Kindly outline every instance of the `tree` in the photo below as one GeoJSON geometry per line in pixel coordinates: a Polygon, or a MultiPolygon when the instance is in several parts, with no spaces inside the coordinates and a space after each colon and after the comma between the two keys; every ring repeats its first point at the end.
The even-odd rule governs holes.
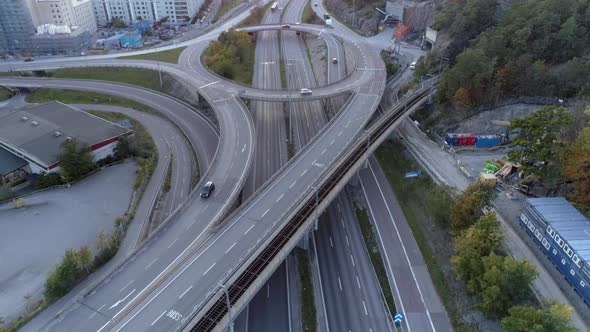
{"type": "Polygon", "coordinates": [[[475,223],[478,218],[482,216],[482,208],[487,205],[488,205],[493,195],[492,187],[486,184],[478,182],[468,186],[458,199],[451,211],[450,220],[451,231],[455,234],[475,223]]]}
{"type": "Polygon", "coordinates": [[[574,332],[578,330],[570,326],[571,313],[573,309],[560,302],[554,301],[549,303],[545,302],[539,310],[529,306],[515,306],[509,309],[509,315],[501,320],[505,332],[574,332]]]}
{"type": "Polygon", "coordinates": [[[115,158],[120,159],[124,159],[134,154],[134,152],[132,148],[129,139],[126,137],[122,137],[118,142],[115,148],[114,149],[114,154],[115,158]]]}
{"type": "Polygon", "coordinates": [[[452,194],[453,194],[453,188],[447,185],[438,185],[431,190],[427,192],[426,197],[428,204],[433,216],[437,222],[444,224],[448,224],[450,216],[454,201],[452,194]]]}
{"type": "Polygon", "coordinates": [[[116,17],[114,17],[111,22],[112,26],[115,28],[127,28],[127,24],[120,18],[116,17]]]}
{"type": "Polygon", "coordinates": [[[47,279],[45,285],[45,296],[50,302],[64,295],[76,285],[82,275],[82,271],[75,254],[73,250],[68,249],[63,257],[61,262],[52,270],[47,279]]]}
{"type": "Polygon", "coordinates": [[[477,304],[480,309],[486,314],[493,317],[500,317],[506,314],[510,307],[532,297],[532,293],[530,285],[537,275],[536,267],[526,260],[519,261],[509,256],[499,256],[492,253],[488,256],[482,258],[483,267],[483,273],[479,279],[479,289],[477,292],[480,296],[477,304]]]}
{"type": "Polygon", "coordinates": [[[475,293],[480,289],[479,284],[479,278],[483,273],[483,264],[482,257],[487,256],[498,248],[501,239],[500,224],[494,213],[489,213],[479,218],[476,223],[464,231],[456,238],[455,245],[455,254],[451,259],[453,266],[453,270],[461,281],[465,282],[470,292],[475,293]]]}
{"type": "Polygon", "coordinates": [[[563,169],[562,174],[569,184],[571,190],[569,194],[569,198],[575,206],[587,215],[590,215],[590,126],[582,129],[575,141],[567,148],[564,156],[563,169]]]}
{"type": "Polygon", "coordinates": [[[91,250],[88,246],[82,246],[76,253],[76,257],[78,265],[82,267],[86,273],[87,274],[91,273],[90,272],[91,267],[93,258],[94,257],[91,250]]]}
{"type": "Polygon", "coordinates": [[[62,143],[63,153],[59,156],[61,172],[67,182],[76,181],[96,168],[93,155],[88,147],[80,145],[77,140],[73,139],[73,140],[62,143]]]}
{"type": "Polygon", "coordinates": [[[561,161],[565,147],[565,143],[560,140],[560,133],[568,127],[573,125],[573,117],[561,107],[547,106],[535,112],[526,118],[512,120],[510,124],[510,130],[520,129],[520,135],[512,141],[512,145],[519,148],[509,151],[508,156],[511,161],[523,163],[523,172],[530,174],[537,174],[549,181],[556,178],[561,172],[561,161]]]}
{"type": "Polygon", "coordinates": [[[7,200],[11,198],[15,195],[14,191],[7,185],[1,185],[0,188],[0,202],[3,201],[7,200]]]}

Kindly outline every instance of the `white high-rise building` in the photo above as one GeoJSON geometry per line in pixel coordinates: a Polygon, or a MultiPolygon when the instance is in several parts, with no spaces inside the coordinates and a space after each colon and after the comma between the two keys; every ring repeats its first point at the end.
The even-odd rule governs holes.
{"type": "Polygon", "coordinates": [[[204,0],[92,0],[95,16],[99,26],[104,26],[114,18],[119,18],[127,24],[130,24],[135,21],[144,19],[158,21],[168,16],[169,22],[176,23],[183,23],[190,20],[198,11],[204,0]]]}
{"type": "Polygon", "coordinates": [[[28,0],[33,23],[36,27],[44,24],[67,25],[73,30],[83,30],[94,34],[97,30],[97,25],[91,0],[28,0]]]}

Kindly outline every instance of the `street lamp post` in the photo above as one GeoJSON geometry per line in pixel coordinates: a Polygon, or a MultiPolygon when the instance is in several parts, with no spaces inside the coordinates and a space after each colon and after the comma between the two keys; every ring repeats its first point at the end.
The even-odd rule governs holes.
{"type": "Polygon", "coordinates": [[[234,325],[231,313],[231,304],[229,294],[229,292],[226,286],[220,283],[217,284],[224,290],[226,297],[226,299],[228,310],[229,328],[230,332],[234,332],[234,325]]]}

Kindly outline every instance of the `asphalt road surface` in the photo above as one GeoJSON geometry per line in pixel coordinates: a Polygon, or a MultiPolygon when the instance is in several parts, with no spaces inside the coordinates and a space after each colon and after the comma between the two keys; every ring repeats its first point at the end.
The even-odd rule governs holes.
{"type": "MultiPolygon", "coordinates": [[[[252,101],[251,108],[256,128],[256,142],[255,161],[243,192],[245,198],[249,197],[285,164],[288,160],[283,103],[275,102],[252,101]]],[[[286,274],[286,261],[273,274],[248,305],[247,316],[249,330],[262,332],[289,331],[290,326],[286,274]]],[[[282,88],[278,37],[279,31],[257,33],[255,56],[255,65],[252,85],[257,88],[278,90],[282,88]]],[[[281,14],[288,1],[283,0],[278,2],[278,9],[274,11],[268,10],[263,18],[261,23],[279,23],[281,14]]]]}
{"type": "Polygon", "coordinates": [[[387,180],[375,158],[370,158],[368,167],[360,171],[361,185],[369,208],[367,212],[375,226],[383,253],[390,284],[397,308],[405,317],[403,323],[406,331],[452,331],[449,319],[433,284],[422,256],[397,200],[387,180]]]}
{"type": "MultiPolygon", "coordinates": [[[[320,138],[294,161],[271,185],[265,187],[255,199],[233,217],[222,231],[213,236],[203,231],[199,234],[189,230],[196,221],[200,221],[200,229],[206,229],[226,211],[231,197],[235,197],[242,184],[241,180],[229,181],[229,188],[224,186],[229,176],[246,172],[249,168],[252,143],[247,141],[240,150],[244,137],[251,138],[253,129],[243,129],[251,122],[243,105],[236,97],[227,98],[228,89],[213,88],[216,83],[206,79],[192,79],[191,83],[204,82],[199,90],[210,102],[221,119],[223,138],[221,145],[222,154],[218,154],[220,168],[227,167],[221,172],[217,169],[212,170],[211,178],[221,184],[206,203],[190,205],[179,214],[181,218],[155,237],[127,263],[124,269],[119,270],[85,297],[82,305],[70,308],[52,324],[46,327],[70,330],[80,326],[91,329],[110,330],[132,329],[137,330],[153,329],[158,330],[174,328],[194,309],[197,300],[196,310],[217,290],[217,282],[224,280],[232,272],[238,270],[238,265],[256,249],[256,242],[266,240],[271,231],[275,232],[282,226],[281,219],[292,206],[310,194],[308,188],[325,173],[325,167],[341,154],[364,125],[375,108],[383,90],[384,74],[382,63],[376,54],[361,46],[362,42],[354,40],[357,62],[361,66],[353,80],[343,84],[346,91],[354,88],[357,93],[348,106],[322,134],[320,138]],[[196,284],[195,276],[203,273],[196,284]],[[234,171],[232,167],[237,164],[238,168],[234,171]],[[254,225],[251,220],[259,220],[254,225]],[[165,296],[159,296],[165,291],[165,296]]],[[[270,99],[283,100],[289,96],[283,92],[274,92],[270,99]]],[[[268,99],[269,93],[255,90],[250,94],[268,99]]],[[[178,76],[186,77],[185,72],[175,67],[178,76]]],[[[144,62],[131,62],[138,65],[155,66],[144,62]]]]}

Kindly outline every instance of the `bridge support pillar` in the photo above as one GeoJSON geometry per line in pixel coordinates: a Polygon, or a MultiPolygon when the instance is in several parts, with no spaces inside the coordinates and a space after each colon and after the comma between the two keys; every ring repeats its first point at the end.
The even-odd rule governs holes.
{"type": "Polygon", "coordinates": [[[307,232],[297,245],[297,247],[307,251],[309,248],[309,244],[310,234],[311,233],[307,232]]]}

